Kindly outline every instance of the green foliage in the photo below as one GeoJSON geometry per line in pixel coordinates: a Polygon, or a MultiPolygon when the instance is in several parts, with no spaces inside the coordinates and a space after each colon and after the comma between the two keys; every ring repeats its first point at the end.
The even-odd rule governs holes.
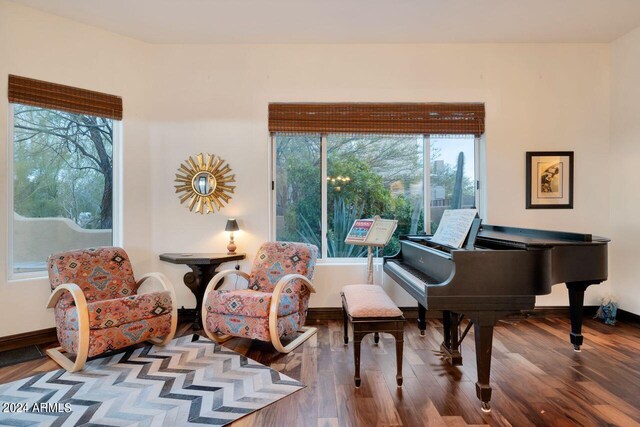
{"type": "MultiPolygon", "coordinates": [[[[366,256],[366,248],[344,244],[344,240],[355,219],[379,215],[383,218],[399,219],[399,226],[394,237],[385,250],[385,254],[394,254],[399,248],[398,235],[423,230],[422,209],[422,196],[410,195],[411,185],[422,180],[422,149],[411,139],[403,139],[399,142],[388,137],[372,138],[356,138],[330,137],[327,151],[327,172],[328,220],[327,251],[329,257],[357,257],[366,256]]],[[[277,177],[276,206],[277,216],[282,219],[277,228],[277,239],[282,240],[300,240],[321,246],[321,194],[320,137],[302,136],[298,137],[279,137],[276,146],[277,177]]]]}
{"type": "Polygon", "coordinates": [[[28,217],[63,217],[71,219],[84,228],[111,228],[112,220],[112,135],[111,120],[94,117],[20,105],[16,105],[14,119],[14,208],[16,213],[28,217]]]}
{"type": "Polygon", "coordinates": [[[300,231],[320,248],[321,224],[321,182],[320,159],[320,137],[306,136],[292,136],[290,137],[279,137],[276,149],[276,171],[277,175],[276,180],[278,187],[276,191],[276,215],[282,218],[282,222],[278,225],[277,236],[278,240],[289,241],[296,241],[300,239],[300,231]]]}

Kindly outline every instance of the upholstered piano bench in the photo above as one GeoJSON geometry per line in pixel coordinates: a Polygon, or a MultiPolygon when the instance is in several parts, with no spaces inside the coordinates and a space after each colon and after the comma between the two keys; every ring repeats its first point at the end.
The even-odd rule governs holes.
{"type": "Polygon", "coordinates": [[[361,383],[360,372],[360,359],[361,341],[367,334],[374,333],[374,340],[377,345],[379,338],[379,333],[388,333],[394,336],[396,341],[396,354],[397,370],[396,379],[398,387],[402,385],[403,332],[405,319],[401,311],[392,301],[380,286],[367,284],[363,285],[346,285],[341,292],[344,321],[344,344],[348,345],[348,323],[352,325],[354,340],[355,386],[359,387],[361,383]]]}

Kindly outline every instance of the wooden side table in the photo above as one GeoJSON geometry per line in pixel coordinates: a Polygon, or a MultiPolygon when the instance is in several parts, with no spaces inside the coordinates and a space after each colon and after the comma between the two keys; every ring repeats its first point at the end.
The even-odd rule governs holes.
{"type": "MultiPolygon", "coordinates": [[[[188,266],[192,271],[185,274],[183,278],[184,283],[196,297],[195,319],[193,324],[194,330],[202,329],[201,311],[204,294],[206,287],[212,278],[217,272],[217,268],[223,263],[245,259],[245,254],[243,253],[229,255],[225,253],[164,253],[159,256],[160,260],[175,264],[183,264],[188,266]]],[[[217,284],[216,289],[223,285],[224,279],[217,284]]]]}

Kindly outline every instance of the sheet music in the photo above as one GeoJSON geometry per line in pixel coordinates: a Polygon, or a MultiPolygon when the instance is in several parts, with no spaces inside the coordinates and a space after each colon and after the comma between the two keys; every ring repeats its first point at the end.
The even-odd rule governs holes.
{"type": "Polygon", "coordinates": [[[477,213],[477,209],[454,209],[450,210],[445,210],[442,217],[438,228],[431,240],[432,242],[456,248],[461,247],[469,231],[473,221],[477,213]]]}
{"type": "Polygon", "coordinates": [[[357,245],[376,246],[382,247],[388,243],[392,236],[397,226],[397,220],[385,220],[377,217],[373,219],[360,219],[355,221],[344,242],[346,243],[357,245]]]}
{"type": "Polygon", "coordinates": [[[374,224],[370,232],[365,241],[368,245],[379,246],[383,246],[387,244],[391,238],[396,228],[397,224],[397,220],[389,220],[377,219],[374,224]]]}

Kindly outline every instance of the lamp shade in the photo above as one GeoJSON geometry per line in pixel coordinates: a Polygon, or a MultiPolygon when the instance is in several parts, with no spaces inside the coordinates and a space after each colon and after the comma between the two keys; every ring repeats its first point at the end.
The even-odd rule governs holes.
{"type": "Polygon", "coordinates": [[[239,229],[236,219],[228,219],[226,224],[225,231],[238,231],[239,229]]]}

